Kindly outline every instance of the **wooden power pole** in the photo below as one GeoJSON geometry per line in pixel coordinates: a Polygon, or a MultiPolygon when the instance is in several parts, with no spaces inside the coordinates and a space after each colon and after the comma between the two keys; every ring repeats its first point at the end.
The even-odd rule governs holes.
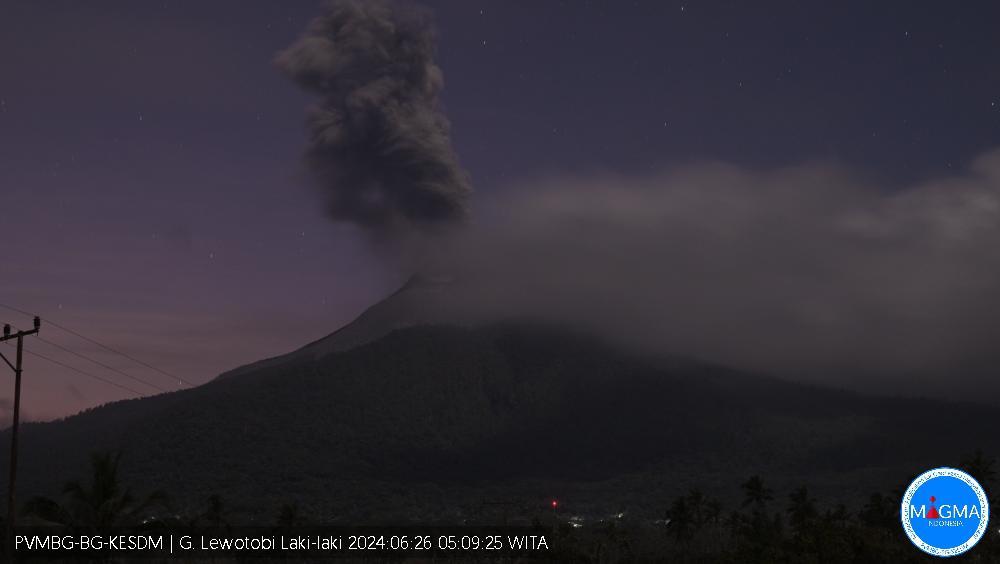
{"type": "Polygon", "coordinates": [[[16,352],[16,361],[13,365],[0,351],[0,357],[15,372],[15,386],[13,410],[13,423],[11,429],[11,447],[9,472],[8,495],[7,541],[12,542],[16,514],[15,497],[19,420],[23,350],[23,340],[25,336],[37,334],[41,326],[40,318],[36,316],[33,323],[33,329],[28,331],[20,331],[12,334],[10,325],[5,323],[0,343],[13,339],[17,339],[16,352]]]}

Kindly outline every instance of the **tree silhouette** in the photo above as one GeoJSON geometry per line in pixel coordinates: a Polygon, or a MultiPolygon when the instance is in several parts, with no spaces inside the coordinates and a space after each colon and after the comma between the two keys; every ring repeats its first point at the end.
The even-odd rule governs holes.
{"type": "Polygon", "coordinates": [[[809,496],[808,490],[804,485],[790,494],[787,510],[789,515],[789,523],[796,536],[802,537],[808,534],[811,530],[816,520],[818,513],[815,500],[809,496]]]}
{"type": "Polygon", "coordinates": [[[667,528],[668,534],[680,543],[688,543],[709,524],[718,522],[722,511],[721,503],[713,499],[709,499],[699,488],[694,488],[685,496],[680,496],[674,500],[669,509],[665,512],[665,516],[668,521],[667,528]]]}
{"type": "Polygon", "coordinates": [[[866,526],[872,528],[889,528],[898,523],[898,508],[891,499],[877,492],[871,494],[868,501],[859,513],[860,521],[866,526]]]}
{"type": "Polygon", "coordinates": [[[824,521],[833,526],[844,527],[848,522],[850,518],[850,513],[844,504],[838,504],[832,509],[826,510],[823,517],[824,521]]]}
{"type": "Polygon", "coordinates": [[[981,449],[977,449],[972,453],[967,455],[960,461],[959,466],[971,475],[985,487],[989,488],[996,477],[995,462],[995,458],[986,456],[981,449]]]}
{"type": "Polygon", "coordinates": [[[692,518],[692,513],[688,506],[688,501],[685,497],[681,496],[676,498],[666,513],[668,534],[673,537],[676,541],[684,543],[689,542],[695,533],[695,524],[692,518]]]}
{"type": "Polygon", "coordinates": [[[765,486],[763,481],[760,476],[754,475],[741,485],[745,498],[743,504],[744,507],[751,506],[758,510],[762,510],[766,502],[773,499],[773,492],[765,486]]]}
{"type": "Polygon", "coordinates": [[[166,496],[158,491],[143,498],[136,498],[130,489],[122,485],[119,478],[120,452],[100,452],[91,455],[91,482],[85,485],[79,481],[68,482],[63,489],[65,500],[64,504],[42,496],[30,499],[22,511],[27,515],[52,523],[81,528],[98,528],[140,524],[150,516],[150,509],[165,505],[166,496]]]}
{"type": "Polygon", "coordinates": [[[219,528],[224,527],[228,527],[228,522],[226,516],[227,512],[223,498],[217,494],[212,494],[206,500],[206,509],[200,514],[199,519],[206,522],[209,526],[219,528]]]}

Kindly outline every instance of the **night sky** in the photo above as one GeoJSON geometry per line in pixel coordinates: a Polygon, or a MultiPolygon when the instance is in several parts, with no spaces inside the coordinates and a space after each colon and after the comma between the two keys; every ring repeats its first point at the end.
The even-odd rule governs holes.
{"type": "MultiPolygon", "coordinates": [[[[316,1],[7,2],[0,6],[0,207],[4,238],[0,275],[0,303],[36,313],[197,384],[231,367],[290,350],[336,329],[400,284],[408,275],[378,255],[354,226],[330,222],[302,167],[305,109],[312,99],[274,69],[274,55],[293,42],[320,8],[316,1]]],[[[953,174],[1000,143],[1000,45],[995,34],[1000,8],[995,2],[597,2],[428,0],[438,32],[438,62],[444,74],[443,108],[451,122],[454,147],[474,186],[473,207],[488,207],[489,196],[528,179],[567,173],[641,174],[709,159],[762,170],[814,161],[841,163],[888,191],[953,174]]],[[[28,356],[23,406],[29,420],[59,416],[130,394],[28,356]]],[[[41,336],[169,390],[179,383],[45,325],[41,336]]],[[[28,348],[149,394],[157,390],[36,340],[28,348]]],[[[0,319],[25,327],[30,318],[4,309],[0,319]]]]}

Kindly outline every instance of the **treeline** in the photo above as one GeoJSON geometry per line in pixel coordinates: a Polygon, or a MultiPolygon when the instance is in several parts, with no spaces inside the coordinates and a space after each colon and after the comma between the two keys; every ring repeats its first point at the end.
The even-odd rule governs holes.
{"type": "MultiPolygon", "coordinates": [[[[650,562],[764,564],[868,564],[930,562],[940,560],[923,553],[910,542],[901,528],[900,508],[905,486],[887,494],[873,492],[863,505],[852,510],[842,504],[823,508],[806,487],[799,487],[781,500],[760,476],[753,476],[741,484],[743,499],[739,507],[727,511],[720,502],[695,489],[674,499],[666,508],[662,518],[651,523],[646,521],[610,520],[591,527],[575,527],[570,523],[559,524],[554,545],[560,549],[559,560],[567,562],[650,562]]],[[[992,525],[981,541],[971,550],[952,561],[1000,563],[1000,532],[992,525]]],[[[996,478],[995,460],[978,451],[963,459],[959,466],[977,479],[990,495],[996,478]]]]}
{"type": "MultiPolygon", "coordinates": [[[[741,484],[742,501],[732,509],[696,488],[666,503],[659,519],[616,518],[594,523],[567,522],[555,514],[546,518],[536,517],[534,524],[551,527],[551,561],[590,563],[647,562],[771,564],[926,562],[938,560],[920,552],[904,535],[900,522],[900,505],[904,487],[887,494],[873,492],[862,506],[851,509],[843,505],[824,506],[816,500],[805,485],[784,496],[777,496],[763,478],[754,475],[741,484]]],[[[217,528],[230,526],[226,504],[219,496],[209,496],[198,506],[177,510],[162,491],[138,495],[119,481],[120,453],[100,453],[92,455],[90,480],[67,482],[59,499],[34,497],[21,508],[19,525],[56,525],[79,531],[119,527],[162,527],[217,528]]],[[[980,481],[989,495],[996,480],[995,460],[978,451],[963,459],[958,465],[980,481]]],[[[977,546],[954,560],[966,562],[1000,562],[1000,532],[992,526],[977,546]]],[[[280,507],[269,522],[256,525],[292,526],[309,524],[293,502],[280,507]]]]}

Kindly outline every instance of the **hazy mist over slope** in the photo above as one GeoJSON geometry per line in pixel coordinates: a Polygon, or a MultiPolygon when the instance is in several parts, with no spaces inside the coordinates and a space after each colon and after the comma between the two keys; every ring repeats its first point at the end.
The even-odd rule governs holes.
{"type": "Polygon", "coordinates": [[[762,171],[716,163],[679,167],[647,175],[556,175],[533,182],[519,182],[489,201],[474,227],[425,262],[429,271],[455,276],[463,288],[466,307],[500,316],[536,316],[562,320],[657,352],[689,355],[746,369],[772,372],[795,379],[906,394],[932,394],[981,399],[984,388],[994,389],[986,378],[1000,363],[995,337],[1000,331],[1000,178],[1000,152],[991,152],[978,157],[965,172],[908,186],[883,187],[846,167],[820,163],[762,171]]]}

